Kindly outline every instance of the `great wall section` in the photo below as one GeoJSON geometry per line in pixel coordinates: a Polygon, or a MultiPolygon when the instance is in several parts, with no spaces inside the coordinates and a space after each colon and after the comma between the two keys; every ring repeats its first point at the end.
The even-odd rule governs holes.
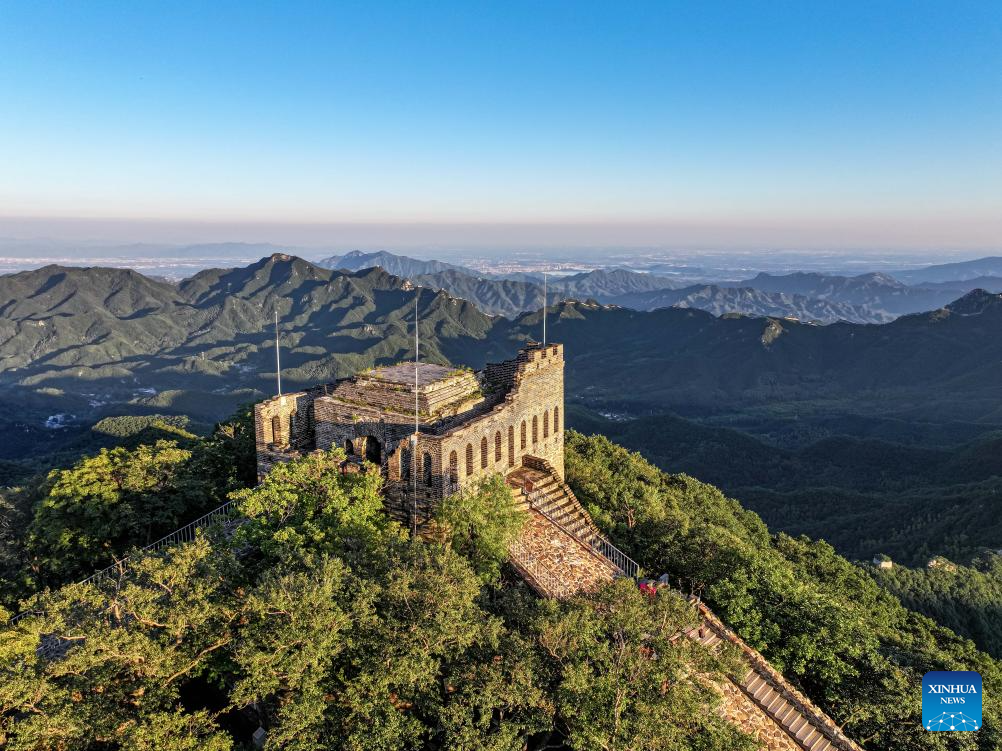
{"type": "MultiPolygon", "coordinates": [[[[522,533],[509,550],[509,564],[539,596],[560,599],[596,589],[618,577],[639,577],[639,566],[604,537],[563,478],[563,348],[558,343],[546,346],[529,345],[516,358],[475,373],[432,365],[406,364],[376,369],[339,382],[276,397],[255,405],[255,420],[259,478],[263,479],[275,462],[292,460],[311,451],[342,447],[350,456],[346,462],[363,472],[366,464],[382,473],[388,512],[419,530],[437,500],[474,485],[491,474],[503,473],[517,505],[528,514],[522,533]]],[[[711,650],[734,648],[745,666],[734,677],[704,676],[721,696],[720,715],[758,740],[767,751],[863,751],[841,728],[729,628],[703,602],[689,598],[698,624],[683,634],[711,650]]],[[[150,551],[193,540],[203,529],[216,528],[228,534],[242,522],[231,501],[143,549],[150,551]]],[[[49,659],[59,659],[68,647],[61,639],[43,639],[38,652],[49,659]]],[[[81,583],[96,583],[109,576],[121,575],[130,563],[124,558],[81,583]]],[[[642,590],[654,598],[669,589],[666,582],[642,581],[642,590]]],[[[12,623],[39,613],[26,612],[14,617],[12,623]]]]}
{"type": "MultiPolygon", "coordinates": [[[[539,596],[561,598],[594,589],[620,576],[638,577],[639,566],[603,536],[564,480],[563,379],[564,361],[562,344],[527,346],[512,360],[488,366],[479,373],[427,364],[407,363],[374,369],[335,383],[272,398],[257,405],[255,412],[259,475],[263,477],[272,465],[317,449],[344,448],[351,462],[370,461],[384,476],[384,492],[389,512],[418,531],[437,501],[496,473],[503,474],[517,504],[527,512],[527,523],[509,551],[509,563],[539,596]]],[[[769,751],[863,751],[842,730],[701,602],[692,601],[700,624],[685,634],[713,651],[731,644],[747,666],[739,677],[715,679],[723,717],[753,736],[769,751]]],[[[657,597],[660,586],[652,582],[644,590],[657,597]]]]}

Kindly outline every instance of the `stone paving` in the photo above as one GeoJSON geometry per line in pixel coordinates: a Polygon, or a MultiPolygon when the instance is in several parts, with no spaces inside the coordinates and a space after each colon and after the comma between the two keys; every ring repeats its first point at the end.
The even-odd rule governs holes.
{"type": "Polygon", "coordinates": [[[537,511],[528,510],[529,517],[517,544],[517,553],[513,550],[513,562],[537,592],[545,597],[562,597],[577,592],[592,591],[603,584],[613,580],[617,572],[611,563],[596,554],[586,545],[561,529],[537,511]]]}

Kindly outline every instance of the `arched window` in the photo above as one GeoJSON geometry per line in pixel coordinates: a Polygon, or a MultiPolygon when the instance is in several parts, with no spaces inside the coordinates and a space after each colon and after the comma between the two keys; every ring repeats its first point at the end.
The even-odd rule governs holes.
{"type": "Polygon", "coordinates": [[[404,481],[409,481],[411,477],[412,451],[406,446],[401,448],[400,455],[400,478],[404,481]]]}
{"type": "Polygon", "coordinates": [[[525,420],[522,420],[520,428],[520,449],[525,451],[527,444],[527,426],[525,420]]]}
{"type": "Polygon", "coordinates": [[[545,409],[543,417],[543,438],[546,439],[549,435],[549,411],[545,409]]]}
{"type": "Polygon", "coordinates": [[[532,418],[532,442],[534,446],[538,441],[538,417],[534,415],[532,418]]]}
{"type": "Polygon", "coordinates": [[[486,436],[481,439],[481,468],[486,469],[488,465],[488,442],[486,436]]]}
{"type": "Polygon", "coordinates": [[[495,455],[494,459],[495,463],[500,463],[502,460],[502,436],[500,431],[497,431],[495,435],[495,455]]]}
{"type": "Polygon", "coordinates": [[[466,475],[473,475],[473,448],[472,443],[468,443],[466,449],[465,465],[466,475]]]}
{"type": "Polygon", "coordinates": [[[554,434],[558,434],[560,430],[559,415],[559,407],[554,407],[553,416],[553,428],[554,434]]]}
{"type": "Polygon", "coordinates": [[[344,449],[347,455],[351,456],[350,455],[354,454],[354,449],[352,441],[350,439],[346,439],[344,443],[344,449]]]}
{"type": "Polygon", "coordinates": [[[428,452],[423,453],[423,479],[425,485],[431,487],[433,484],[432,461],[432,455],[428,452]]]}
{"type": "Polygon", "coordinates": [[[513,467],[515,463],[515,449],[514,426],[509,426],[507,434],[508,444],[508,466],[513,467]]]}
{"type": "Polygon", "coordinates": [[[277,415],[271,419],[272,439],[272,443],[277,445],[282,443],[281,426],[281,417],[277,415]]]}
{"type": "Polygon", "coordinates": [[[458,482],[458,457],[457,453],[454,449],[449,456],[449,478],[451,482],[456,483],[458,482]]]}

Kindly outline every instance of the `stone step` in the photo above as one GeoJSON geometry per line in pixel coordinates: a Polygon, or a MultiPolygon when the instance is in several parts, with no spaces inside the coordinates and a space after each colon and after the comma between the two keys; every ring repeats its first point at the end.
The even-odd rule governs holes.
{"type": "Polygon", "coordinates": [[[821,735],[817,728],[810,724],[808,727],[803,730],[798,734],[798,738],[805,746],[809,747],[812,742],[821,735]]]}
{"type": "Polygon", "coordinates": [[[562,596],[567,593],[591,589],[613,579],[614,571],[612,565],[596,555],[585,545],[555,525],[540,513],[531,511],[519,542],[520,557],[513,561],[523,576],[527,575],[536,590],[547,596],[562,596]]]}
{"type": "Polygon", "coordinates": [[[789,704],[781,694],[777,692],[774,699],[766,706],[766,710],[773,716],[776,717],[781,709],[789,704]]]}
{"type": "Polygon", "coordinates": [[[768,682],[764,681],[762,684],[752,696],[761,703],[761,699],[766,696],[770,694],[773,690],[771,686],[768,682]]]}
{"type": "Polygon", "coordinates": [[[778,714],[776,718],[779,723],[786,726],[798,712],[798,711],[794,705],[788,703],[787,707],[778,714]]]}
{"type": "Polygon", "coordinates": [[[804,715],[798,713],[798,715],[791,724],[787,728],[790,733],[796,737],[799,732],[806,726],[811,725],[804,715]]]}

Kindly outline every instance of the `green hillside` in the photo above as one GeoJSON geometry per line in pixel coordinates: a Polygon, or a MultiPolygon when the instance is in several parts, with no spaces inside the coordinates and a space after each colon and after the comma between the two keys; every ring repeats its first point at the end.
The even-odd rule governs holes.
{"type": "Polygon", "coordinates": [[[940,555],[967,562],[1000,545],[1002,528],[1002,436],[993,432],[957,446],[932,448],[850,436],[831,436],[796,449],[778,447],[734,429],[707,426],[669,414],[614,422],[579,408],[568,410],[568,424],[587,433],[601,433],[639,452],[666,471],[683,472],[721,487],[757,513],[774,529],[825,539],[850,559],[868,560],[878,553],[889,554],[895,561],[922,566],[931,556],[940,555]]]}
{"type": "MultiPolygon", "coordinates": [[[[443,508],[436,518],[438,533],[414,542],[382,512],[376,475],[340,473],[338,451],[279,467],[260,488],[234,493],[243,522],[232,536],[213,533],[155,554],[137,555],[126,571],[98,581],[30,594],[17,608],[36,613],[0,629],[0,737],[10,749],[233,749],[245,747],[256,727],[266,727],[269,744],[288,749],[457,748],[497,750],[627,748],[684,751],[749,751],[754,745],[715,715],[715,695],[699,677],[735,669],[728,652],[717,659],[677,634],[693,617],[681,596],[643,596],[629,579],[563,603],[538,600],[500,564],[507,539],[521,523],[505,486],[488,482],[468,502],[494,508],[472,527],[458,504],[443,508]]],[[[567,479],[605,531],[652,573],[666,572],[682,592],[697,592],[733,627],[870,751],[995,749],[1002,740],[1002,666],[970,643],[911,611],[824,543],[772,534],[758,518],[714,488],[684,475],[669,475],[605,439],[571,433],[567,433],[567,479]],[[933,669],[976,669],[985,680],[985,727],[975,735],[928,734],[920,725],[920,676],[933,669]]],[[[224,471],[243,450],[225,430],[212,438],[181,437],[187,444],[136,446],[50,476],[19,517],[29,527],[0,535],[0,561],[10,561],[70,538],[90,541],[77,555],[115,545],[147,508],[164,508],[164,499],[187,499],[184,514],[195,515],[223,484],[240,480],[224,471]],[[95,463],[120,462],[130,479],[123,489],[95,463]],[[61,489],[87,481],[89,489],[74,509],[61,489]],[[170,467],[167,483],[149,484],[156,467],[170,467]]],[[[50,584],[79,577],[63,557],[36,559],[50,584]]],[[[5,591],[32,583],[5,580],[5,591]]]]}

